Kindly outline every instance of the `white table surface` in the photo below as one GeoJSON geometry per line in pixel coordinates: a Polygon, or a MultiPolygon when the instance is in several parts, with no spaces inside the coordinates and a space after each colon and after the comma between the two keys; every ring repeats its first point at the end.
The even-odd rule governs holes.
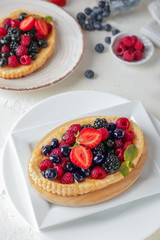
{"type": "MultiPolygon", "coordinates": [[[[95,44],[99,42],[104,42],[105,36],[110,35],[105,32],[96,32],[85,32],[86,47],[83,59],[80,65],[72,75],[63,81],[51,87],[29,92],[15,92],[0,90],[0,146],[1,146],[15,121],[27,110],[35,104],[44,99],[50,96],[67,91],[82,90],[98,90],[116,94],[131,100],[141,100],[147,110],[160,120],[159,101],[160,103],[160,83],[159,85],[160,73],[159,71],[160,67],[160,49],[155,47],[155,53],[151,60],[146,64],[139,66],[128,66],[117,61],[112,57],[107,44],[103,54],[99,54],[94,51],[95,44]],[[84,77],[84,71],[87,69],[93,69],[96,75],[95,79],[89,80],[84,77]]],[[[37,240],[35,239],[44,240],[42,236],[31,228],[19,215],[13,207],[4,191],[0,180],[0,240],[37,240]]],[[[147,6],[152,0],[143,0],[142,4],[135,10],[125,15],[120,15],[113,18],[108,21],[115,27],[126,32],[131,31],[135,33],[139,33],[141,27],[152,19],[147,10],[147,6]]],[[[93,6],[98,1],[94,0],[68,0],[66,8],[74,17],[78,11],[82,10],[87,6],[93,6]]],[[[148,240],[160,240],[160,229],[147,239],[148,240]]]]}

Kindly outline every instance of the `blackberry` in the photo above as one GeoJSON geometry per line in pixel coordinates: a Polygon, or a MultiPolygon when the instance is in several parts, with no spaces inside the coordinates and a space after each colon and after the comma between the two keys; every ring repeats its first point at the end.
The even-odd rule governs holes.
{"type": "Polygon", "coordinates": [[[36,58],[36,53],[30,53],[29,55],[32,60],[35,60],[36,58]]]}
{"type": "Polygon", "coordinates": [[[103,128],[107,128],[108,124],[106,119],[105,118],[101,119],[102,118],[97,118],[94,122],[94,128],[96,129],[103,128]]]}
{"type": "Polygon", "coordinates": [[[40,49],[36,42],[31,42],[28,48],[29,53],[38,53],[40,49]]]}
{"type": "Polygon", "coordinates": [[[108,154],[107,158],[106,156],[106,160],[105,162],[102,166],[108,174],[111,174],[117,171],[118,171],[119,168],[121,164],[121,162],[117,156],[113,154],[108,154]]]}
{"type": "Polygon", "coordinates": [[[93,149],[94,153],[96,152],[99,153],[105,153],[106,148],[105,150],[105,145],[102,141],[97,147],[93,149]]]}
{"type": "Polygon", "coordinates": [[[30,38],[33,42],[35,39],[35,33],[31,32],[27,32],[27,34],[30,38]]]}
{"type": "Polygon", "coordinates": [[[105,145],[107,148],[111,148],[114,147],[114,141],[110,140],[112,139],[106,139],[108,140],[104,141],[105,145]]]}
{"type": "Polygon", "coordinates": [[[16,48],[20,45],[18,43],[13,41],[14,42],[9,43],[11,44],[9,45],[12,52],[16,50],[16,48]]]}
{"type": "Polygon", "coordinates": [[[33,28],[28,32],[33,33],[35,33],[33,34],[37,33],[37,30],[34,28],[33,28]]]}
{"type": "Polygon", "coordinates": [[[19,36],[15,34],[16,35],[11,35],[11,41],[18,42],[20,41],[20,36],[19,36]]]}
{"type": "Polygon", "coordinates": [[[85,124],[87,125],[82,125],[82,129],[87,128],[92,128],[94,127],[90,124],[85,124]]]}
{"type": "Polygon", "coordinates": [[[20,36],[21,34],[21,30],[18,28],[9,28],[8,31],[8,36],[15,35],[20,36]]]}
{"type": "Polygon", "coordinates": [[[1,44],[4,45],[9,45],[10,41],[10,37],[8,36],[4,36],[6,37],[2,37],[0,41],[1,44]]]}
{"type": "Polygon", "coordinates": [[[9,26],[8,25],[4,25],[5,28],[8,29],[9,29],[9,26]]]}

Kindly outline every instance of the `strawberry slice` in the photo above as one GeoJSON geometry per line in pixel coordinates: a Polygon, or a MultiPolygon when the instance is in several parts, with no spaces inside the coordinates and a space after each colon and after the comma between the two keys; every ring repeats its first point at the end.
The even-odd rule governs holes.
{"type": "Polygon", "coordinates": [[[48,33],[48,26],[45,20],[41,18],[37,18],[39,19],[36,19],[35,24],[35,28],[41,35],[46,36],[48,33]]]}
{"type": "Polygon", "coordinates": [[[102,133],[99,131],[93,128],[84,128],[80,133],[78,137],[79,143],[80,141],[80,144],[84,145],[92,149],[93,148],[94,148],[101,142],[102,138],[102,133]]]}
{"type": "Polygon", "coordinates": [[[35,22],[35,18],[32,16],[30,16],[26,18],[20,23],[20,29],[23,31],[31,31],[29,30],[33,29],[35,22]]]}
{"type": "Polygon", "coordinates": [[[66,5],[66,0],[48,0],[51,2],[59,6],[61,6],[61,7],[66,5]]]}
{"type": "Polygon", "coordinates": [[[92,151],[88,148],[84,146],[80,145],[79,145],[75,147],[71,150],[70,157],[71,162],[79,167],[84,169],[88,169],[91,165],[92,164],[93,156],[92,151]]]}

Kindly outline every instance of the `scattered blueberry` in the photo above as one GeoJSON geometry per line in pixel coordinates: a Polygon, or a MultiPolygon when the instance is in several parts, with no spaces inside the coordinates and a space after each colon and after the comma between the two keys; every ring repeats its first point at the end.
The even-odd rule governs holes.
{"type": "Polygon", "coordinates": [[[98,30],[102,30],[102,24],[100,22],[96,21],[94,22],[93,23],[94,29],[98,30]]]}
{"type": "Polygon", "coordinates": [[[85,22],[83,21],[79,21],[79,23],[82,29],[84,30],[85,28],[85,22]]]}
{"type": "Polygon", "coordinates": [[[105,17],[109,17],[110,16],[110,12],[106,11],[103,11],[102,16],[105,17]]]}
{"type": "Polygon", "coordinates": [[[61,147],[61,154],[65,157],[69,156],[70,152],[71,151],[67,145],[65,145],[61,147]]]}
{"type": "Polygon", "coordinates": [[[46,156],[46,155],[50,154],[51,150],[51,146],[49,145],[45,145],[44,147],[43,145],[41,151],[42,155],[46,156]]]}
{"type": "Polygon", "coordinates": [[[86,7],[84,11],[86,15],[90,15],[92,11],[92,9],[88,7],[87,9],[86,7]]]}
{"type": "Polygon", "coordinates": [[[112,43],[111,42],[111,37],[107,37],[109,36],[105,37],[105,42],[108,44],[112,43]]]}
{"type": "Polygon", "coordinates": [[[112,34],[113,36],[121,32],[119,31],[121,30],[116,29],[115,28],[112,32],[112,34]]]}
{"type": "Polygon", "coordinates": [[[103,18],[102,15],[98,14],[96,17],[96,19],[98,22],[102,22],[103,18]]]}
{"type": "Polygon", "coordinates": [[[85,29],[88,31],[90,31],[94,30],[93,24],[91,23],[86,23],[85,25],[85,29]]]}
{"type": "Polygon", "coordinates": [[[93,159],[94,163],[98,164],[102,164],[104,162],[105,158],[103,154],[101,153],[97,153],[97,154],[93,159]]]}
{"type": "Polygon", "coordinates": [[[50,168],[45,171],[45,176],[47,179],[52,180],[56,178],[57,178],[58,175],[56,169],[52,168],[50,168]]]}
{"type": "Polygon", "coordinates": [[[86,16],[83,12],[79,12],[77,15],[77,19],[80,21],[85,21],[86,17],[86,16]]]}
{"type": "Polygon", "coordinates": [[[58,163],[62,160],[61,159],[58,155],[54,154],[51,154],[49,157],[50,161],[52,161],[54,163],[58,163]]]}
{"type": "Polygon", "coordinates": [[[116,131],[115,129],[113,133],[114,137],[114,138],[119,139],[123,138],[124,134],[124,131],[120,129],[116,129],[116,131]]]}
{"type": "Polygon", "coordinates": [[[85,73],[85,77],[89,79],[93,78],[94,76],[94,72],[91,70],[86,70],[85,73]]]}
{"type": "Polygon", "coordinates": [[[58,147],[59,146],[59,142],[58,139],[55,138],[51,140],[51,148],[53,149],[58,147]]]}
{"type": "Polygon", "coordinates": [[[112,27],[110,24],[105,24],[104,26],[104,30],[107,31],[111,31],[112,27]]]}
{"type": "Polygon", "coordinates": [[[97,45],[96,43],[95,49],[98,53],[102,53],[104,50],[104,45],[102,43],[98,43],[97,45]]]}
{"type": "Polygon", "coordinates": [[[74,179],[78,181],[79,182],[83,181],[83,176],[81,175],[77,172],[73,174],[74,179]]]}
{"type": "Polygon", "coordinates": [[[116,129],[116,125],[115,124],[111,122],[111,123],[108,124],[108,130],[114,131],[116,129]]]}
{"type": "Polygon", "coordinates": [[[102,8],[100,7],[95,6],[94,8],[93,6],[93,12],[95,12],[97,14],[101,14],[102,12],[102,8]]]}
{"type": "Polygon", "coordinates": [[[104,8],[105,6],[105,1],[99,1],[98,4],[99,7],[104,8]]]}

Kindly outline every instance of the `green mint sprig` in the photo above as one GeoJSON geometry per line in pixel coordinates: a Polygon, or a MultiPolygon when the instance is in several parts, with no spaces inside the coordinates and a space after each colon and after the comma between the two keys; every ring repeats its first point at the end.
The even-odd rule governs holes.
{"type": "Polygon", "coordinates": [[[136,146],[132,144],[128,146],[124,153],[124,161],[121,165],[119,169],[120,173],[125,177],[127,177],[129,174],[129,168],[134,168],[134,164],[133,161],[138,155],[138,150],[136,146]]]}
{"type": "Polygon", "coordinates": [[[44,20],[48,23],[52,22],[53,20],[54,19],[50,16],[46,16],[45,18],[44,16],[44,20]]]}

